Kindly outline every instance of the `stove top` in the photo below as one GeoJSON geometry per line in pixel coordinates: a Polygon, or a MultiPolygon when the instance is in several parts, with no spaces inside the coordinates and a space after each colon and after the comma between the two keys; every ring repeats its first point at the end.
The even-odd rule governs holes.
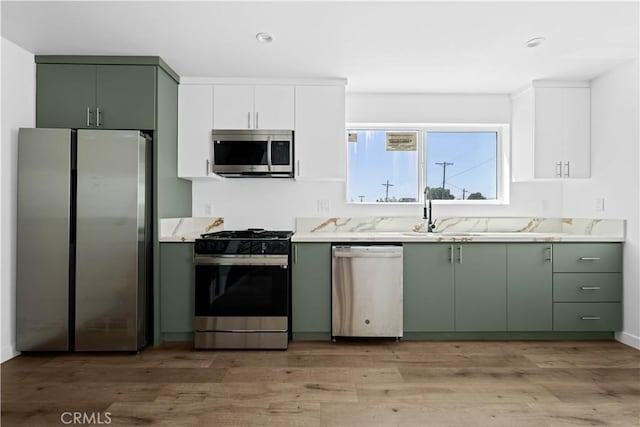
{"type": "Polygon", "coordinates": [[[274,231],[255,228],[251,228],[246,230],[232,231],[224,231],[202,234],[201,239],[232,239],[253,240],[255,239],[266,240],[289,239],[293,233],[292,231],[274,231]]]}
{"type": "Polygon", "coordinates": [[[292,231],[273,231],[261,229],[246,229],[248,230],[230,231],[224,231],[202,234],[200,239],[196,239],[194,250],[196,255],[281,255],[290,253],[292,231]]]}

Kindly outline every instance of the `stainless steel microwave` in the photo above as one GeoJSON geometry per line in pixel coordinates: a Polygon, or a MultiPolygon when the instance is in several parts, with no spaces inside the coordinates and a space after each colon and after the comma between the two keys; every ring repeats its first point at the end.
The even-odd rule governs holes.
{"type": "Polygon", "coordinates": [[[213,130],[212,172],[226,177],[293,177],[294,173],[293,163],[294,147],[294,132],[290,130],[213,130]]]}

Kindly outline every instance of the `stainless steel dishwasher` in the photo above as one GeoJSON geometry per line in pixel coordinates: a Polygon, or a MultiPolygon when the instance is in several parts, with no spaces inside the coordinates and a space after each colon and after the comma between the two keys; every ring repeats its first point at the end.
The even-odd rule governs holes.
{"type": "Polygon", "coordinates": [[[333,245],[332,250],[332,338],[339,337],[394,337],[399,340],[403,333],[403,247],[398,245],[333,245]]]}

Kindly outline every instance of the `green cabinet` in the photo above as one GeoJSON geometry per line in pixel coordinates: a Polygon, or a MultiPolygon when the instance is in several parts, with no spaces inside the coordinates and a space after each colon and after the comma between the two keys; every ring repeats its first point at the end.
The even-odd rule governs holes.
{"type": "Polygon", "coordinates": [[[453,245],[447,244],[403,243],[403,286],[404,290],[403,307],[403,327],[405,332],[450,332],[455,330],[454,305],[454,278],[453,245]]]}
{"type": "Polygon", "coordinates": [[[552,273],[552,244],[536,243],[509,243],[507,247],[507,331],[552,331],[552,304],[553,300],[552,273]]]}
{"type": "Polygon", "coordinates": [[[553,247],[553,331],[617,331],[622,329],[622,245],[618,243],[557,243],[553,247]]]}
{"type": "Polygon", "coordinates": [[[291,316],[293,339],[308,339],[330,338],[331,330],[331,243],[293,243],[292,299],[292,311],[291,316]]]}
{"type": "Polygon", "coordinates": [[[500,243],[470,243],[454,245],[455,281],[455,331],[473,332],[478,331],[503,331],[507,330],[506,295],[507,284],[506,265],[506,244],[500,243]]]}
{"type": "Polygon", "coordinates": [[[160,283],[160,332],[162,341],[189,340],[193,339],[194,325],[195,271],[193,261],[193,243],[166,242],[160,244],[160,274],[162,279],[160,283]]]}
{"type": "Polygon", "coordinates": [[[113,129],[132,129],[151,130],[156,129],[156,91],[157,67],[149,65],[108,65],[40,63],[37,66],[36,83],[37,87],[36,98],[36,127],[113,129]]]}

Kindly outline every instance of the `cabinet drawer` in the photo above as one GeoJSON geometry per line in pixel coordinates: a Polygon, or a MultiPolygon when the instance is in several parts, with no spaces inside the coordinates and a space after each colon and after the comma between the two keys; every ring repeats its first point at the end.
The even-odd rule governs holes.
{"type": "Polygon", "coordinates": [[[553,244],[553,268],[554,272],[622,272],[622,249],[620,243],[564,243],[564,244],[553,244]]]}
{"type": "Polygon", "coordinates": [[[621,304],[616,302],[591,303],[587,302],[583,303],[554,303],[554,319],[553,321],[554,331],[614,331],[621,330],[622,323],[621,314],[621,304]]]}
{"type": "Polygon", "coordinates": [[[553,300],[556,302],[617,302],[621,301],[622,293],[622,278],[621,273],[556,273],[553,277],[553,300]]]}

